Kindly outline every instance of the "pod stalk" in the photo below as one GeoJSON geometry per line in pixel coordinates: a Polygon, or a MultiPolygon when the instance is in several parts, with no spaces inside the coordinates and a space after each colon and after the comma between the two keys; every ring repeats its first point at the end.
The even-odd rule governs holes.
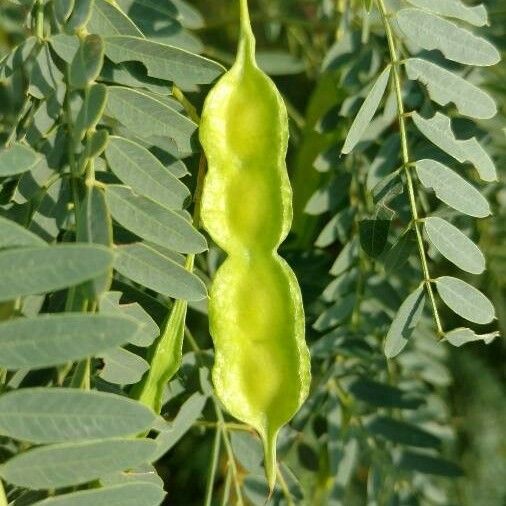
{"type": "Polygon", "coordinates": [[[272,493],[276,484],[277,470],[276,442],[277,436],[277,431],[273,434],[268,432],[264,437],[262,437],[264,449],[264,462],[265,472],[269,488],[269,497],[272,493]]]}
{"type": "Polygon", "coordinates": [[[255,65],[255,38],[252,30],[247,0],[240,0],[240,38],[238,50],[238,60],[243,59],[255,65]]]}

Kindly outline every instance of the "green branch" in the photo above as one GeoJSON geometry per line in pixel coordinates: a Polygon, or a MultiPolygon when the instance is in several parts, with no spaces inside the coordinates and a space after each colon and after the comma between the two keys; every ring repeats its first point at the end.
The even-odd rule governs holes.
{"type": "Polygon", "coordinates": [[[423,280],[429,297],[438,336],[442,337],[444,333],[438,311],[431,279],[422,233],[420,227],[421,220],[417,208],[413,179],[410,171],[412,165],[409,154],[406,126],[405,120],[406,115],[402,98],[402,91],[397,48],[395,42],[395,38],[389,20],[389,15],[386,10],[384,0],[376,0],[377,5],[381,16],[387,38],[392,68],[393,81],[396,97],[398,118],[402,153],[403,169],[406,177],[410,207],[413,220],[413,225],[416,235],[419,254],[424,279],[423,280]]]}
{"type": "MultiPolygon", "coordinates": [[[[227,456],[227,480],[230,478],[233,482],[236,495],[237,496],[236,501],[237,506],[243,506],[244,502],[242,496],[239,480],[239,474],[232,448],[228,432],[228,425],[225,421],[224,415],[214,391],[212,391],[211,396],[217,420],[216,430],[221,432],[222,438],[227,456]]],[[[197,355],[197,361],[200,362],[199,355],[202,351],[194,338],[188,328],[184,330],[193,350],[197,355]]]]}
{"type": "Polygon", "coordinates": [[[204,505],[207,506],[211,506],[213,494],[214,484],[216,473],[219,456],[221,445],[221,439],[222,431],[218,428],[216,428],[214,441],[208,478],[207,482],[205,502],[204,505]]]}

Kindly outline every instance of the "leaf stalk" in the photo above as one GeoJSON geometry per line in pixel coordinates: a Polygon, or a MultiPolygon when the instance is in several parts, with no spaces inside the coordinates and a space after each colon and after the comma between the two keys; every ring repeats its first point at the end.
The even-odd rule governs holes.
{"type": "Polygon", "coordinates": [[[402,92],[398,54],[394,35],[389,20],[390,16],[386,10],[384,0],[375,0],[384,26],[387,39],[392,67],[392,72],[393,82],[396,98],[398,119],[400,135],[403,166],[407,184],[409,201],[413,220],[413,227],[415,231],[425,287],[430,301],[437,333],[441,338],[444,334],[436,303],[434,292],[431,282],[432,279],[430,273],[422,233],[420,229],[420,219],[417,207],[416,198],[413,180],[409,167],[413,162],[410,160],[406,125],[405,121],[406,117],[402,96],[402,92]]]}

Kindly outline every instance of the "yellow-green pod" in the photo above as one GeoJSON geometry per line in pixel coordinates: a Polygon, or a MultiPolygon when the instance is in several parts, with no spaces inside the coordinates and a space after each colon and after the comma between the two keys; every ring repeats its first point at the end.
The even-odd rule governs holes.
{"type": "Polygon", "coordinates": [[[210,292],[209,310],[210,330],[215,345],[215,363],[212,376],[217,395],[230,414],[257,429],[264,443],[266,473],[271,490],[276,481],[276,440],[279,429],[291,419],[307,396],[310,382],[310,359],[304,336],[304,316],[301,293],[296,277],[288,265],[277,253],[277,248],[287,235],[292,221],[292,193],[285,162],[288,139],[288,118],[283,100],[271,79],[258,68],[255,59],[255,42],[250,24],[246,0],[241,0],[241,33],[236,61],[210,92],[204,104],[200,129],[200,139],[208,160],[208,170],[203,189],[201,215],[203,225],[215,241],[228,255],[215,277],[210,292]]]}

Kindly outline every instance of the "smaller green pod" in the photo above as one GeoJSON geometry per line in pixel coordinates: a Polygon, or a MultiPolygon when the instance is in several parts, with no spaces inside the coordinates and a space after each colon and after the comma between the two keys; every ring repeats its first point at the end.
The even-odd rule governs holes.
{"type": "Polygon", "coordinates": [[[310,383],[310,357],[304,336],[305,326],[301,292],[295,275],[286,262],[277,254],[277,249],[288,233],[292,219],[292,192],[285,162],[288,139],[288,121],[286,108],[282,98],[271,79],[257,65],[255,59],[255,41],[251,28],[246,0],[241,0],[241,33],[236,61],[209,93],[204,105],[200,129],[200,139],[208,161],[208,171],[203,188],[201,216],[204,227],[228,256],[215,275],[209,296],[209,322],[215,349],[215,360],[212,377],[216,394],[231,415],[255,428],[263,440],[267,480],[272,491],[276,480],[276,441],[279,430],[294,416],[307,396],[310,383]]]}

